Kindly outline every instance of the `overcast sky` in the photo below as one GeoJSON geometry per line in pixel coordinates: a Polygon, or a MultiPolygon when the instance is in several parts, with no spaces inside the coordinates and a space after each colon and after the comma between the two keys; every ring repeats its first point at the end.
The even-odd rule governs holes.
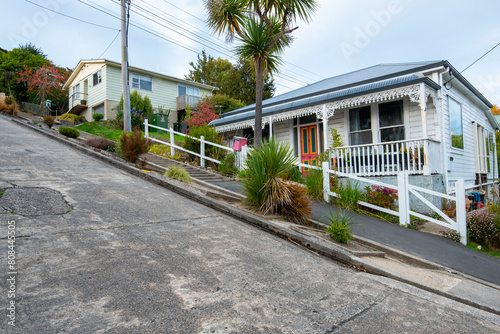
{"type": "MultiPolygon", "coordinates": [[[[294,32],[295,41],[285,52],[282,73],[276,77],[277,94],[326,78],[378,64],[434,60],[448,60],[460,72],[500,42],[500,0],[353,0],[349,1],[329,0],[317,0],[320,6],[309,23],[299,22],[299,29],[294,32]]],[[[121,62],[120,35],[111,43],[120,30],[120,20],[102,12],[120,15],[120,8],[116,0],[0,0],[2,14],[2,32],[0,36],[0,47],[9,50],[21,44],[30,42],[41,48],[59,66],[74,68],[80,59],[104,58],[121,62]],[[92,23],[90,24],[57,14],[34,4],[92,23]]],[[[130,65],[181,78],[189,72],[189,61],[196,61],[197,53],[204,49],[211,55],[236,61],[231,54],[234,45],[226,43],[224,38],[214,39],[204,21],[206,17],[202,0],[132,0],[131,22],[153,32],[156,36],[131,25],[129,32],[129,59],[130,65]]],[[[500,104],[500,45],[462,74],[494,104],[500,104]]]]}

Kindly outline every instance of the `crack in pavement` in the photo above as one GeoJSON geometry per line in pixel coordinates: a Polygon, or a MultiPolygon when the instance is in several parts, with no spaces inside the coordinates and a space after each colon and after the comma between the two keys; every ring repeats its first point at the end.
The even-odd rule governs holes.
{"type": "MultiPolygon", "coordinates": [[[[156,221],[140,223],[127,225],[115,226],[111,226],[96,228],[89,228],[73,230],[55,232],[51,233],[38,234],[30,235],[21,235],[15,237],[17,238],[33,238],[51,235],[54,236],[62,234],[74,234],[82,232],[97,231],[111,230],[125,228],[130,228],[149,225],[162,224],[189,220],[190,221],[194,221],[209,218],[214,218],[219,216],[217,215],[208,215],[192,218],[188,218],[176,219],[165,221],[156,221]]],[[[73,223],[76,223],[69,218],[62,216],[61,217],[73,223]]],[[[0,237],[0,240],[6,240],[8,237],[0,237]]]]}
{"type": "Polygon", "coordinates": [[[339,323],[335,325],[329,330],[324,333],[326,334],[334,333],[335,330],[341,327],[352,320],[353,320],[359,317],[367,312],[375,306],[376,306],[383,302],[389,297],[393,295],[394,289],[393,291],[392,287],[390,292],[380,300],[375,301],[371,303],[366,307],[348,318],[343,320],[339,323]]]}

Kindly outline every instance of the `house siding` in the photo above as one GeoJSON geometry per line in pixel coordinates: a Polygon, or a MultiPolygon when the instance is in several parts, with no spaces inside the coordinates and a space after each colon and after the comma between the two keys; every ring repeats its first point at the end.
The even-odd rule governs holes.
{"type": "Polygon", "coordinates": [[[426,105],[427,135],[428,136],[424,136],[423,132],[421,108],[419,103],[409,101],[409,99],[405,99],[405,110],[408,114],[407,120],[405,124],[406,132],[406,139],[419,139],[425,137],[427,137],[435,139],[439,139],[438,134],[437,127],[439,126],[438,119],[436,113],[436,108],[430,98],[426,105]]]}
{"type": "Polygon", "coordinates": [[[291,120],[287,120],[285,121],[284,121],[273,123],[273,137],[279,142],[284,142],[293,143],[292,126],[291,120]]]}
{"type": "MultiPolygon", "coordinates": [[[[476,177],[475,152],[474,144],[473,123],[474,121],[485,128],[490,133],[494,133],[495,130],[488,120],[485,119],[485,115],[486,107],[480,107],[467,98],[457,87],[450,90],[444,90],[443,102],[444,122],[444,127],[446,135],[444,139],[445,143],[446,161],[448,162],[452,156],[453,160],[453,168],[449,173],[449,181],[454,183],[459,177],[465,180],[466,186],[474,184],[476,177]],[[451,148],[450,127],[449,96],[462,105],[462,123],[463,131],[464,149],[451,148]]],[[[488,179],[493,179],[493,172],[495,167],[495,175],[499,175],[496,171],[496,166],[493,166],[493,152],[489,153],[490,161],[490,173],[488,173],[488,179]]]]}
{"type": "Polygon", "coordinates": [[[336,129],[338,134],[343,139],[344,143],[348,143],[348,133],[347,129],[348,125],[348,121],[346,119],[346,109],[343,109],[339,110],[335,110],[334,116],[328,119],[328,137],[330,141],[331,139],[331,131],[332,129],[336,129]]]}
{"type": "MultiPolygon", "coordinates": [[[[106,81],[107,83],[106,74],[106,66],[101,66],[103,67],[97,69],[90,74],[88,78],[88,84],[89,82],[88,91],[88,104],[89,108],[95,108],[103,104],[106,94],[106,81]],[[93,74],[100,70],[101,70],[101,74],[102,82],[94,86],[93,85],[93,74]]],[[[90,114],[90,119],[86,118],[91,121],[92,119],[90,114]]],[[[104,114],[106,117],[106,112],[104,109],[104,114]]],[[[95,111],[91,110],[92,114],[95,111]]]]}

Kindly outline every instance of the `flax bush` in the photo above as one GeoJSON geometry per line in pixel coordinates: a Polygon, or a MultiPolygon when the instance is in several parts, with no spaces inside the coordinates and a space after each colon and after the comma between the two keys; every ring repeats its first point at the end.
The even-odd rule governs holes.
{"type": "Polygon", "coordinates": [[[249,204],[255,207],[261,212],[265,214],[279,214],[284,215],[289,221],[304,223],[308,223],[308,219],[311,213],[311,202],[306,193],[306,189],[302,186],[284,179],[280,177],[284,172],[291,169],[295,160],[293,153],[288,144],[281,144],[272,139],[271,140],[262,142],[261,147],[250,152],[247,159],[247,167],[244,174],[243,185],[249,204]]]}

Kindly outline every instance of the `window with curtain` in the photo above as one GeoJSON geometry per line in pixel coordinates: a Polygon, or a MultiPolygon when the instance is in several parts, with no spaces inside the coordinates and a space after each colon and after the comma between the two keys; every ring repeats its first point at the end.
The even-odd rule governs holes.
{"type": "Polygon", "coordinates": [[[380,140],[382,142],[387,142],[403,140],[405,139],[405,134],[403,112],[403,105],[402,101],[395,101],[393,102],[383,103],[379,104],[379,118],[380,140]]]}
{"type": "Polygon", "coordinates": [[[371,111],[370,106],[366,106],[349,110],[349,119],[350,141],[350,145],[354,145],[371,144],[373,139],[372,140],[371,117],[371,111]]]}

